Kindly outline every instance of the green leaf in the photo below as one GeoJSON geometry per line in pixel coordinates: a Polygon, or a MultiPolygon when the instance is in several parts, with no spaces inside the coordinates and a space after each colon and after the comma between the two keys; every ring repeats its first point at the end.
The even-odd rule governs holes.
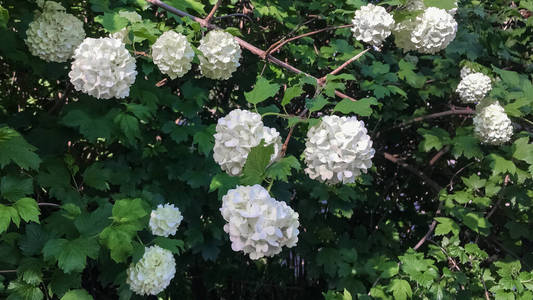
{"type": "Polygon", "coordinates": [[[134,248],[132,242],[138,231],[144,229],[148,221],[147,216],[150,210],[150,208],[147,203],[142,200],[137,198],[138,199],[126,199],[118,200],[113,207],[112,214],[113,223],[105,228],[99,235],[100,243],[111,250],[111,258],[116,262],[124,262],[133,252],[134,248]]]}
{"type": "Polygon", "coordinates": [[[182,240],[178,240],[169,238],[161,237],[156,237],[153,241],[154,243],[162,248],[166,249],[172,252],[172,253],[179,254],[184,251],[184,243],[182,240]]]}
{"type": "Polygon", "coordinates": [[[420,128],[416,131],[423,136],[424,140],[420,143],[419,147],[421,151],[428,152],[433,149],[438,150],[442,149],[446,145],[450,144],[451,140],[448,132],[443,129],[436,127],[429,129],[420,128]]]}
{"type": "Polygon", "coordinates": [[[466,178],[467,177],[462,177],[462,179],[465,184],[465,185],[474,190],[479,190],[485,186],[488,180],[482,179],[476,174],[472,174],[470,177],[466,178]]]}
{"type": "Polygon", "coordinates": [[[6,299],[11,300],[20,300],[18,299],[27,300],[40,300],[44,299],[44,295],[39,286],[32,285],[25,282],[21,280],[10,281],[8,288],[9,291],[13,291],[15,293],[10,295],[11,296],[6,299]],[[11,297],[15,295],[20,297],[11,297]]]}
{"type": "Polygon", "coordinates": [[[483,157],[483,152],[480,147],[478,139],[474,136],[470,135],[464,135],[460,136],[453,137],[452,143],[453,147],[451,151],[454,157],[458,158],[462,155],[469,159],[476,157],[479,158],[483,157]]]}
{"type": "Polygon", "coordinates": [[[428,7],[435,7],[447,10],[449,10],[457,7],[456,5],[456,1],[454,0],[424,0],[424,4],[428,7]]]}
{"type": "Polygon", "coordinates": [[[516,167],[514,163],[510,160],[508,160],[497,154],[493,153],[486,157],[493,172],[493,175],[504,174],[508,173],[511,174],[515,174],[516,172],[516,167]]]}
{"type": "Polygon", "coordinates": [[[45,245],[42,251],[45,260],[50,260],[58,263],[58,265],[65,273],[80,272],[85,268],[87,256],[95,260],[98,257],[99,247],[95,238],[85,238],[81,237],[74,240],[60,239],[50,239],[45,245]]]}
{"type": "Polygon", "coordinates": [[[231,176],[224,172],[225,173],[219,173],[212,178],[210,185],[209,192],[214,192],[212,191],[218,190],[218,197],[219,199],[226,194],[228,190],[235,188],[236,186],[239,182],[239,178],[237,177],[231,176]]]}
{"type": "Polygon", "coordinates": [[[134,143],[136,139],[140,137],[140,130],[139,123],[138,119],[131,115],[124,113],[120,113],[115,117],[114,122],[119,125],[120,128],[130,143],[134,143]]]}
{"type": "Polygon", "coordinates": [[[16,131],[7,127],[0,127],[0,168],[3,168],[12,162],[24,169],[38,169],[41,160],[34,152],[38,149],[26,142],[26,140],[16,131]]]}
{"type": "Polygon", "coordinates": [[[37,203],[34,199],[30,198],[22,198],[15,202],[13,206],[17,211],[20,216],[25,222],[29,222],[32,221],[38,223],[39,223],[39,219],[40,211],[37,203]]]}
{"type": "Polygon", "coordinates": [[[337,111],[346,114],[354,113],[360,116],[366,117],[371,115],[373,111],[371,106],[380,105],[376,98],[371,97],[369,98],[364,98],[357,101],[352,101],[349,99],[344,99],[335,106],[334,111],[337,111]]]}
{"type": "Polygon", "coordinates": [[[170,5],[181,10],[187,10],[191,12],[195,12],[201,15],[205,14],[204,6],[205,7],[201,2],[202,1],[194,0],[167,0],[169,1],[164,1],[166,2],[170,5]]]}
{"type": "Polygon", "coordinates": [[[0,5],[0,28],[4,28],[5,29],[7,28],[7,24],[9,20],[9,14],[8,10],[4,8],[0,5]]]}
{"type": "Polygon", "coordinates": [[[198,149],[201,154],[202,152],[205,156],[209,156],[209,154],[214,146],[214,136],[215,128],[214,126],[210,126],[205,128],[205,130],[196,132],[194,135],[193,140],[193,144],[194,144],[198,145],[198,149]]]}
{"type": "Polygon", "coordinates": [[[407,281],[406,280],[398,279],[393,279],[389,286],[389,290],[392,291],[395,300],[405,300],[412,297],[412,291],[411,287],[407,281]]]}
{"type": "Polygon", "coordinates": [[[310,112],[313,112],[322,110],[326,105],[330,104],[330,102],[322,95],[318,95],[317,97],[309,99],[306,99],[306,108],[308,108],[310,112]]]}
{"type": "Polygon", "coordinates": [[[93,300],[93,298],[86,290],[82,289],[75,289],[77,290],[72,290],[67,292],[60,300],[93,300]]]}
{"type": "Polygon", "coordinates": [[[413,63],[405,61],[406,60],[401,59],[399,63],[399,67],[398,76],[400,79],[404,80],[411,86],[417,89],[418,89],[422,88],[425,84],[426,80],[425,76],[422,75],[413,71],[417,68],[416,67],[413,63]]]}
{"type": "Polygon", "coordinates": [[[440,235],[445,235],[451,232],[455,235],[459,234],[460,230],[460,227],[456,222],[449,218],[443,217],[436,217],[435,219],[439,224],[436,226],[435,231],[435,235],[439,236],[440,235]]]}
{"type": "Polygon", "coordinates": [[[513,144],[513,157],[519,160],[525,161],[526,162],[531,165],[533,165],[533,144],[529,144],[529,138],[527,137],[522,137],[524,138],[517,139],[513,144]]]}
{"type": "Polygon", "coordinates": [[[245,164],[243,168],[243,174],[239,182],[244,185],[250,185],[259,184],[263,181],[265,170],[269,163],[270,163],[270,159],[274,152],[274,146],[273,144],[265,146],[263,140],[259,145],[251,149],[250,153],[249,153],[245,164]]]}
{"type": "Polygon", "coordinates": [[[291,155],[284,158],[274,163],[268,167],[265,174],[265,176],[274,180],[280,180],[288,183],[288,178],[291,174],[291,169],[295,169],[298,172],[301,168],[300,164],[298,159],[291,155]]]}
{"type": "Polygon", "coordinates": [[[302,95],[304,92],[304,91],[301,85],[295,85],[297,86],[290,87],[286,89],[281,103],[282,105],[283,106],[284,106],[290,103],[291,100],[302,95]]]}
{"type": "Polygon", "coordinates": [[[249,92],[245,92],[244,94],[247,101],[255,105],[267,99],[276,95],[280,88],[280,85],[274,83],[270,83],[266,78],[261,77],[256,83],[253,89],[249,92]]]}
{"type": "Polygon", "coordinates": [[[96,189],[101,191],[105,191],[109,190],[109,186],[108,182],[111,177],[111,170],[105,169],[101,163],[94,163],[87,168],[83,173],[84,183],[88,186],[96,189]]]}
{"type": "Polygon", "coordinates": [[[21,178],[9,175],[0,178],[0,192],[3,198],[13,202],[25,196],[33,193],[33,180],[30,178],[21,178]]]}
{"type": "Polygon", "coordinates": [[[0,233],[2,233],[7,230],[12,220],[16,224],[18,228],[20,222],[20,218],[16,209],[13,207],[0,204],[0,233]]]}
{"type": "Polygon", "coordinates": [[[97,16],[94,18],[95,22],[100,23],[104,28],[107,32],[114,33],[119,31],[124,28],[129,24],[129,20],[126,18],[122,16],[120,16],[118,12],[105,12],[103,16],[97,16]]]}
{"type": "Polygon", "coordinates": [[[462,218],[463,223],[468,227],[474,231],[479,233],[485,236],[488,236],[490,232],[490,229],[492,226],[490,222],[480,214],[476,212],[470,212],[465,215],[462,218]]]}

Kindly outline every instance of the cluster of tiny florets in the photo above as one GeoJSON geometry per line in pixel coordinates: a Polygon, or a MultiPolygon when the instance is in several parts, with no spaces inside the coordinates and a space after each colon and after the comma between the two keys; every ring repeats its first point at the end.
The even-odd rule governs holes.
{"type": "Polygon", "coordinates": [[[372,147],[372,142],[363,121],[359,121],[356,117],[349,117],[327,116],[322,118],[321,123],[310,128],[307,134],[306,147],[304,153],[305,161],[307,165],[305,171],[310,177],[329,184],[346,183],[351,183],[355,182],[355,178],[362,173],[366,173],[368,168],[372,167],[372,161],[375,151],[372,147]]]}
{"type": "Polygon", "coordinates": [[[241,48],[233,36],[226,32],[219,30],[214,30],[207,33],[205,37],[201,39],[198,49],[201,53],[199,56],[200,64],[200,70],[205,77],[212,79],[220,79],[225,80],[230,78],[240,64],[239,62],[241,55],[241,48]]]}
{"type": "Polygon", "coordinates": [[[273,160],[277,159],[281,146],[281,138],[279,134],[275,129],[264,126],[259,114],[244,110],[236,109],[224,117],[219,119],[216,128],[213,159],[221,166],[224,171],[233,176],[237,176],[241,174],[243,168],[249,153],[251,149],[257,146],[264,140],[265,146],[274,145],[274,153],[271,158],[273,160]]]}
{"type": "Polygon", "coordinates": [[[509,141],[513,134],[513,129],[511,121],[505,112],[504,108],[496,101],[487,101],[479,104],[476,110],[476,114],[473,119],[474,131],[479,140],[484,144],[497,145],[503,144],[509,141]]]}
{"type": "Polygon", "coordinates": [[[85,32],[83,28],[83,23],[73,15],[66,13],[65,8],[58,3],[51,1],[46,1],[43,6],[43,11],[34,21],[30,23],[26,33],[27,37],[25,42],[30,52],[35,56],[49,62],[65,62],[73,56],[75,50],[85,37],[85,32]]]}
{"type": "Polygon", "coordinates": [[[151,230],[154,235],[167,237],[170,235],[175,235],[178,227],[183,219],[182,215],[179,209],[172,204],[167,204],[163,205],[159,204],[156,210],[152,210],[150,217],[149,226],[151,230]]]}
{"type": "Polygon", "coordinates": [[[125,44],[120,40],[112,38],[86,38],[75,51],[74,59],[69,74],[70,80],[76,90],[81,91],[99,99],[124,98],[129,95],[130,86],[134,83],[137,74],[135,60],[125,47],[125,44]]]}
{"type": "Polygon", "coordinates": [[[446,48],[455,38],[457,30],[457,23],[453,17],[445,10],[433,7],[428,7],[421,15],[417,16],[415,20],[409,19],[401,22],[397,24],[394,32],[396,45],[406,51],[415,50],[421,53],[426,53],[433,54],[446,48]]]}
{"type": "Polygon", "coordinates": [[[152,54],[153,60],[163,74],[167,74],[172,79],[185,75],[191,68],[191,63],[195,55],[195,54],[190,44],[185,36],[179,33],[172,31],[167,31],[161,35],[153,45],[152,48],[152,54]]]}
{"type": "Polygon", "coordinates": [[[353,25],[352,30],[356,39],[370,44],[374,46],[379,47],[390,34],[394,26],[394,19],[383,7],[370,4],[362,7],[354,13],[355,15],[352,21],[353,25]]]}
{"type": "Polygon", "coordinates": [[[271,257],[281,252],[283,247],[295,247],[298,241],[299,228],[298,214],[283,201],[278,201],[271,197],[266,189],[259,185],[253,186],[237,186],[237,188],[230,190],[222,199],[223,203],[220,209],[222,215],[227,223],[224,227],[224,231],[228,233],[232,244],[231,246],[234,251],[242,251],[254,260],[264,257],[271,257]]]}
{"type": "Polygon", "coordinates": [[[480,101],[484,99],[492,89],[491,78],[481,73],[473,73],[464,77],[459,84],[456,91],[459,95],[461,100],[466,103],[475,103],[480,101]]]}
{"type": "Polygon", "coordinates": [[[463,79],[467,76],[476,72],[470,68],[471,67],[465,66],[463,67],[462,68],[460,72],[460,77],[463,79]]]}
{"type": "Polygon", "coordinates": [[[127,271],[127,277],[126,281],[132,291],[139,295],[156,295],[163,291],[168,286],[175,275],[176,267],[175,260],[171,252],[158,246],[146,247],[143,257],[136,264],[131,264],[127,271]]]}

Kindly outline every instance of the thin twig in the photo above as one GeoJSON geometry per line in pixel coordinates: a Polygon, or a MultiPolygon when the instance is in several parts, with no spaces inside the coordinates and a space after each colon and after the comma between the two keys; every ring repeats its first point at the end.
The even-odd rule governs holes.
{"type": "Polygon", "coordinates": [[[352,27],[354,25],[352,24],[348,24],[346,25],[334,26],[328,27],[310,32],[299,35],[291,38],[279,40],[279,41],[273,44],[266,50],[266,54],[274,53],[277,51],[286,44],[290,42],[301,38],[306,37],[326,31],[339,29],[344,28],[352,27]]]}
{"type": "Polygon", "coordinates": [[[427,115],[414,118],[410,120],[393,127],[394,128],[396,128],[403,127],[412,123],[434,118],[437,118],[450,115],[468,115],[475,114],[475,111],[468,107],[461,109],[455,107],[450,110],[442,112],[427,115]]]}
{"type": "Polygon", "coordinates": [[[215,20],[218,20],[226,18],[236,17],[240,17],[245,18],[249,21],[253,23],[253,19],[247,15],[246,14],[238,13],[232,13],[234,14],[230,14],[222,16],[216,17],[215,20]]]}
{"type": "Polygon", "coordinates": [[[0,270],[0,273],[15,273],[18,271],[16,270],[0,270]]]}
{"type": "Polygon", "coordinates": [[[203,19],[204,24],[209,24],[210,21],[213,17],[217,10],[221,4],[222,0],[218,0],[210,12],[204,20],[203,19]]]}
{"type": "MultiPolygon", "coordinates": [[[[280,152],[279,157],[281,158],[285,156],[288,146],[288,144],[292,136],[293,132],[294,129],[296,125],[293,125],[290,129],[288,134],[282,146],[282,150],[280,152]]],[[[307,114],[308,110],[306,107],[298,116],[300,118],[307,114]]]]}
{"type": "Polygon", "coordinates": [[[442,149],[430,160],[429,165],[429,166],[433,166],[440,158],[450,150],[450,148],[451,147],[447,146],[442,149]]]}
{"type": "MultiPolygon", "coordinates": [[[[369,48],[367,48],[344,63],[333,71],[328,74],[329,75],[334,75],[340,72],[341,71],[350,64],[358,59],[371,49],[369,48]]],[[[323,77],[324,79],[326,78],[324,77],[323,77]]]]}
{"type": "MultiPolygon", "coordinates": [[[[497,209],[501,203],[504,197],[502,196],[500,196],[497,202],[489,212],[486,216],[487,221],[494,213],[497,209]]],[[[508,184],[510,180],[510,179],[509,175],[506,175],[504,179],[504,183],[503,187],[505,190],[505,188],[508,184]]]]}
{"type": "Polygon", "coordinates": [[[39,204],[38,202],[38,206],[44,206],[57,207],[57,208],[61,207],[61,206],[57,204],[51,203],[40,202],[39,204]]]}
{"type": "Polygon", "coordinates": [[[482,271],[481,278],[480,276],[484,289],[484,295],[486,300],[490,300],[490,295],[487,289],[486,284],[483,277],[483,273],[482,271]]]}

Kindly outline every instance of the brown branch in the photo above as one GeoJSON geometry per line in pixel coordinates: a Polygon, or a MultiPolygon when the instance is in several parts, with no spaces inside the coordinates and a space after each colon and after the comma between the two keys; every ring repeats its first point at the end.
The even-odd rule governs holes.
{"type": "Polygon", "coordinates": [[[339,29],[344,28],[352,27],[354,25],[352,24],[348,24],[346,25],[334,26],[328,27],[314,31],[306,33],[290,38],[286,39],[282,39],[273,44],[265,51],[267,55],[268,54],[273,53],[277,51],[286,44],[290,42],[301,38],[306,37],[326,31],[339,29]]]}
{"type": "MultiPolygon", "coordinates": [[[[503,199],[503,196],[500,196],[497,202],[489,212],[486,216],[486,219],[489,219],[494,213],[497,209],[501,203],[503,199]]],[[[505,190],[505,188],[508,184],[510,180],[510,179],[509,175],[506,175],[504,179],[504,183],[503,187],[505,190]]]]}
{"type": "MultiPolygon", "coordinates": [[[[295,67],[278,59],[253,45],[245,41],[238,37],[234,37],[236,41],[240,44],[240,46],[246,49],[252,53],[285,69],[294,73],[299,74],[303,74],[314,79],[318,82],[320,81],[317,78],[295,67]]],[[[172,13],[182,17],[188,17],[192,19],[192,20],[209,29],[218,29],[218,27],[210,23],[205,23],[203,19],[194,16],[187,13],[162,2],[159,0],[145,0],[148,2],[172,13]]],[[[338,91],[334,91],[336,95],[342,98],[347,98],[353,101],[357,101],[355,99],[348,96],[338,91]]]]}
{"type": "MultiPolygon", "coordinates": [[[[279,156],[281,158],[285,156],[288,146],[288,144],[292,136],[293,132],[294,129],[296,125],[293,125],[290,129],[288,134],[282,146],[279,156]]],[[[300,118],[307,114],[308,110],[306,107],[298,116],[300,118]]]]}
{"type": "MultiPolygon", "coordinates": [[[[333,71],[328,74],[329,75],[334,75],[340,72],[341,71],[350,64],[358,59],[371,49],[369,48],[367,48],[344,63],[333,71]]],[[[322,77],[325,78],[326,76],[322,77]]]]}
{"type": "Polygon", "coordinates": [[[222,16],[216,17],[215,20],[219,20],[221,19],[235,17],[239,17],[246,18],[249,22],[253,23],[253,22],[252,18],[245,14],[241,13],[232,13],[234,14],[230,14],[222,16]]]}
{"type": "Polygon", "coordinates": [[[15,273],[18,271],[16,270],[0,270],[0,273],[15,273]]]}
{"type": "Polygon", "coordinates": [[[412,123],[434,118],[437,118],[450,115],[466,115],[475,114],[475,111],[470,108],[471,107],[462,108],[458,109],[457,107],[454,107],[450,110],[446,111],[427,115],[414,118],[408,121],[404,122],[399,125],[392,127],[395,128],[403,127],[412,123]]]}
{"type": "Polygon", "coordinates": [[[51,203],[40,202],[39,204],[38,202],[38,206],[44,206],[57,207],[57,208],[61,207],[61,206],[57,204],[51,203]]]}
{"type": "Polygon", "coordinates": [[[222,0],[218,0],[215,4],[211,11],[210,12],[204,20],[203,18],[204,27],[206,27],[207,23],[208,25],[210,21],[213,17],[216,12],[216,10],[220,7],[222,0]]]}
{"type": "Polygon", "coordinates": [[[447,146],[442,149],[430,160],[429,165],[429,166],[433,166],[440,158],[450,150],[450,148],[451,147],[447,146]]]}

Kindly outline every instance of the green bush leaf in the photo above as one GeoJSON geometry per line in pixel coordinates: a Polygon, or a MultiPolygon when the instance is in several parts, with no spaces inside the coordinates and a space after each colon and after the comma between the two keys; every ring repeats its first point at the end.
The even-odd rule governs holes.
{"type": "Polygon", "coordinates": [[[81,237],[73,240],[61,239],[52,239],[47,242],[42,250],[45,260],[50,260],[58,263],[58,265],[65,273],[80,272],[85,268],[87,256],[93,259],[96,259],[98,255],[99,247],[95,238],[83,238],[81,237]]]}
{"type": "Polygon", "coordinates": [[[344,99],[335,106],[334,111],[337,111],[346,114],[354,113],[360,116],[366,117],[371,115],[373,111],[371,107],[379,104],[376,98],[372,97],[360,99],[356,101],[352,101],[349,99],[344,99]]]}
{"type": "Polygon", "coordinates": [[[34,199],[30,198],[21,198],[15,202],[13,206],[17,211],[20,216],[25,222],[29,222],[32,221],[38,223],[39,223],[39,217],[40,213],[39,208],[37,203],[34,199]]]}
{"type": "Polygon", "coordinates": [[[12,129],[7,127],[0,127],[0,168],[3,168],[12,162],[24,169],[38,169],[41,159],[34,152],[38,149],[26,142],[26,141],[19,133],[12,129]]]}
{"type": "Polygon", "coordinates": [[[267,99],[276,95],[280,88],[280,85],[275,83],[270,83],[266,78],[260,77],[257,81],[253,89],[249,92],[244,92],[245,97],[247,101],[255,105],[266,100],[267,99]]]}
{"type": "Polygon", "coordinates": [[[245,164],[243,168],[243,175],[241,176],[240,183],[244,185],[249,185],[260,184],[263,180],[266,167],[270,164],[270,158],[274,152],[274,145],[272,144],[265,147],[263,140],[259,145],[251,149],[250,153],[249,153],[245,164]]]}

